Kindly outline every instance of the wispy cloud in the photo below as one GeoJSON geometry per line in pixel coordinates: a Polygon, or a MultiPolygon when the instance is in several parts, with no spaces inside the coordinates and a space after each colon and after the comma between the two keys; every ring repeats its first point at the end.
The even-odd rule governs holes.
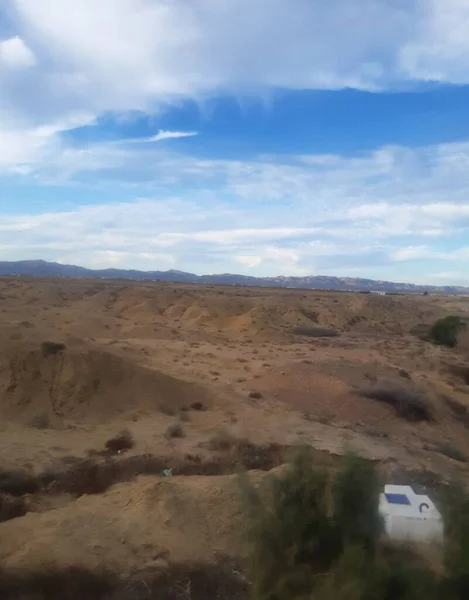
{"type": "Polygon", "coordinates": [[[197,132],[193,132],[189,131],[188,132],[180,131],[169,131],[161,130],[155,135],[151,137],[146,139],[145,141],[150,142],[156,142],[168,139],[176,139],[180,138],[193,137],[197,135],[197,132]]]}
{"type": "MultiPolygon", "coordinates": [[[[120,171],[123,178],[135,176],[134,168],[151,182],[159,192],[145,200],[85,206],[63,212],[46,212],[42,214],[0,215],[0,231],[3,258],[41,256],[92,265],[112,263],[130,267],[159,268],[168,265],[195,271],[244,271],[261,274],[324,272],[337,275],[349,273],[380,278],[413,280],[422,278],[422,261],[427,261],[427,281],[431,281],[431,272],[463,272],[469,258],[467,243],[469,236],[469,173],[461,167],[469,158],[469,145],[457,143],[416,149],[385,148],[357,157],[332,156],[326,161],[317,161],[312,157],[264,158],[258,161],[202,160],[184,156],[143,150],[122,156],[122,164],[116,167],[116,154],[107,155],[109,148],[102,144],[90,149],[90,156],[69,174],[77,180],[97,163],[120,171]],[[180,189],[175,197],[170,195],[174,187],[180,189]],[[409,165],[421,165],[414,170],[409,165]]],[[[47,168],[66,167],[69,156],[59,153],[47,168]]]]}

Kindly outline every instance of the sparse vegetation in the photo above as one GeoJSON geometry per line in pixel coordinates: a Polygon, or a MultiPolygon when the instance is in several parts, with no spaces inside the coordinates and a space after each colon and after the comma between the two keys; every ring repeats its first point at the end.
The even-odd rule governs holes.
{"type": "Polygon", "coordinates": [[[181,565],[173,564],[167,568],[133,573],[125,577],[119,577],[113,573],[100,570],[92,571],[76,567],[65,569],[51,569],[30,573],[0,571],[0,596],[3,600],[203,600],[219,598],[221,600],[244,600],[248,593],[248,584],[237,566],[224,561],[214,565],[198,564],[181,565]]]}
{"type": "Polygon", "coordinates": [[[11,519],[23,516],[28,512],[28,507],[26,499],[22,497],[17,497],[6,494],[0,493],[0,523],[7,521],[11,519]]]}
{"type": "Polygon", "coordinates": [[[23,496],[27,494],[33,494],[39,490],[39,485],[35,477],[29,473],[21,470],[6,470],[4,471],[0,471],[0,493],[4,493],[13,496],[23,496]]]}
{"type": "Polygon", "coordinates": [[[340,336],[338,332],[332,329],[318,326],[300,326],[293,328],[292,333],[296,335],[311,337],[335,337],[340,336]]]}
{"type": "Polygon", "coordinates": [[[132,434],[129,430],[125,429],[119,433],[115,436],[107,441],[105,445],[106,450],[111,454],[117,454],[130,449],[134,447],[134,439],[132,434]]]}
{"type": "Polygon", "coordinates": [[[469,385],[469,366],[465,365],[455,364],[449,366],[449,371],[456,377],[457,377],[465,383],[463,384],[469,385]]]}
{"type": "Polygon", "coordinates": [[[440,444],[436,447],[436,451],[454,460],[461,462],[467,462],[467,458],[465,454],[452,444],[448,443],[443,443],[445,444],[440,444]]]}
{"type": "Polygon", "coordinates": [[[432,408],[429,402],[422,393],[412,388],[403,386],[401,383],[386,380],[382,380],[374,383],[367,387],[358,390],[359,395],[389,404],[394,408],[399,416],[409,421],[430,421],[433,417],[433,413],[432,408]]]}
{"type": "Polygon", "coordinates": [[[46,341],[41,344],[41,349],[43,356],[55,355],[62,352],[66,350],[66,345],[63,343],[59,343],[46,341]]]}
{"type": "Polygon", "coordinates": [[[49,415],[47,413],[43,413],[33,416],[29,421],[29,426],[36,429],[47,429],[51,427],[51,423],[49,415]]]}
{"type": "Polygon", "coordinates": [[[188,412],[186,411],[181,411],[179,417],[181,422],[190,422],[191,418],[188,412]]]}
{"type": "Polygon", "coordinates": [[[173,416],[176,414],[176,410],[174,406],[171,404],[167,403],[163,403],[160,409],[163,414],[165,414],[169,416],[173,416]]]}
{"type": "Polygon", "coordinates": [[[461,318],[457,316],[449,316],[438,320],[432,325],[429,331],[429,339],[435,343],[435,344],[442,345],[453,348],[457,345],[459,334],[467,328],[467,323],[461,318]]]}
{"type": "Polygon", "coordinates": [[[261,393],[257,391],[250,391],[248,395],[249,398],[254,399],[262,399],[262,397],[263,397],[261,393]]]}
{"type": "Polygon", "coordinates": [[[169,426],[166,431],[165,435],[169,438],[181,438],[185,436],[185,433],[183,427],[178,423],[169,426]]]}
{"type": "Polygon", "coordinates": [[[456,419],[462,423],[465,427],[469,428],[469,408],[464,404],[448,396],[444,395],[442,399],[451,411],[456,419]]]}
{"type": "Polygon", "coordinates": [[[114,575],[104,572],[95,572],[76,567],[60,570],[47,569],[33,573],[0,571],[0,597],[4,600],[99,600],[115,597],[109,595],[118,587],[119,579],[114,575]]]}
{"type": "Polygon", "coordinates": [[[236,446],[238,441],[232,434],[225,430],[221,429],[210,439],[207,445],[210,450],[215,451],[227,451],[231,449],[236,446]]]}

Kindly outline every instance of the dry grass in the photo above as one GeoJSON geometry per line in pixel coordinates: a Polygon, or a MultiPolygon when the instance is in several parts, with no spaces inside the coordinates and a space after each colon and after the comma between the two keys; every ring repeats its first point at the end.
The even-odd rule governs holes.
{"type": "Polygon", "coordinates": [[[49,415],[47,413],[43,413],[34,416],[29,420],[28,425],[33,428],[42,430],[43,429],[47,429],[51,427],[51,423],[49,415]]]}
{"type": "Polygon", "coordinates": [[[17,497],[35,493],[39,490],[40,486],[36,478],[25,471],[17,470],[6,470],[0,472],[0,493],[2,493],[17,497]]]}
{"type": "Polygon", "coordinates": [[[169,438],[180,438],[185,437],[185,433],[183,427],[178,423],[169,426],[166,431],[165,435],[169,438]]]}
{"type": "Polygon", "coordinates": [[[20,497],[16,497],[9,495],[0,493],[0,523],[7,521],[11,519],[23,516],[28,512],[28,504],[24,498],[20,497]]]}
{"type": "Polygon", "coordinates": [[[106,442],[105,446],[107,450],[110,454],[117,454],[130,449],[134,447],[134,439],[132,434],[129,430],[125,429],[106,442]]]}
{"type": "Polygon", "coordinates": [[[187,565],[170,565],[156,569],[148,569],[140,571],[125,578],[120,578],[116,575],[102,570],[92,571],[76,567],[60,570],[51,569],[33,573],[20,571],[0,572],[0,599],[5,600],[205,600],[209,598],[219,598],[225,600],[244,600],[248,598],[249,586],[237,565],[233,565],[227,562],[214,565],[197,564],[187,565]]]}
{"type": "Polygon", "coordinates": [[[79,497],[86,494],[91,495],[102,493],[118,482],[129,481],[139,475],[150,475],[161,476],[165,469],[171,468],[174,475],[210,475],[215,476],[236,473],[240,467],[249,470],[255,469],[269,470],[283,463],[286,448],[277,444],[271,444],[258,446],[247,441],[229,436],[213,441],[213,449],[218,448],[219,455],[205,458],[199,455],[176,456],[172,454],[168,456],[159,456],[148,454],[118,458],[103,457],[99,452],[96,458],[78,459],[69,459],[66,463],[62,462],[46,470],[36,478],[19,471],[0,474],[0,494],[19,497],[38,493],[49,494],[69,494],[79,497]]]}
{"type": "Polygon", "coordinates": [[[463,381],[466,385],[469,385],[469,366],[465,365],[461,365],[455,364],[453,365],[449,365],[449,370],[451,374],[457,377],[463,381]]]}
{"type": "Polygon", "coordinates": [[[8,572],[4,570],[0,572],[0,599],[5,600],[102,600],[114,598],[110,594],[118,587],[118,580],[116,576],[103,572],[93,572],[77,567],[71,567],[64,570],[57,571],[52,569],[34,573],[18,571],[8,572]]]}
{"type": "Polygon", "coordinates": [[[66,346],[64,343],[59,343],[46,341],[41,344],[41,349],[43,356],[55,355],[66,350],[66,346]]]}
{"type": "Polygon", "coordinates": [[[238,441],[233,435],[225,430],[220,430],[210,439],[207,445],[208,448],[213,451],[227,451],[231,449],[237,445],[238,441]]]}
{"type": "Polygon", "coordinates": [[[444,443],[437,446],[435,450],[439,453],[444,455],[451,459],[456,460],[460,462],[467,462],[467,456],[452,444],[448,443],[444,443]]]}
{"type": "Polygon", "coordinates": [[[429,421],[433,419],[432,408],[423,394],[412,388],[403,386],[400,382],[381,380],[365,388],[358,390],[359,395],[379,401],[391,405],[399,416],[409,421],[429,421]]]}
{"type": "Polygon", "coordinates": [[[445,395],[441,398],[452,412],[455,418],[459,421],[464,424],[464,426],[469,428],[469,409],[466,405],[461,403],[453,398],[445,395]]]}
{"type": "Polygon", "coordinates": [[[292,333],[296,335],[300,335],[310,337],[335,337],[340,336],[338,332],[332,329],[323,327],[305,326],[300,326],[293,328],[292,333]]]}

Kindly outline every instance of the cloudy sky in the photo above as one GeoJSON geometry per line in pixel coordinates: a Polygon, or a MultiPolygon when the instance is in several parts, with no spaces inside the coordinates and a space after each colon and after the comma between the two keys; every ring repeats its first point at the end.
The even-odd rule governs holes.
{"type": "Polygon", "coordinates": [[[92,267],[127,267],[152,270],[177,268],[198,273],[237,272],[255,275],[326,274],[442,284],[469,284],[469,0],[0,0],[0,261],[40,258],[92,267]]]}

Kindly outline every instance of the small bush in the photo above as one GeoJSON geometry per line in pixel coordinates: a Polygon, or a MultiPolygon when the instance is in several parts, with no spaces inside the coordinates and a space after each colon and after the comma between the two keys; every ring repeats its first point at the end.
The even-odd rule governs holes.
{"type": "Polygon", "coordinates": [[[454,364],[456,365],[450,365],[449,368],[450,373],[459,378],[467,385],[469,385],[469,366],[465,365],[460,365],[454,364]]]}
{"type": "Polygon", "coordinates": [[[457,344],[459,334],[467,327],[467,323],[459,317],[455,316],[450,316],[437,320],[430,329],[429,336],[430,340],[439,345],[443,345],[452,348],[456,346],[457,344]]]}
{"type": "Polygon", "coordinates": [[[30,427],[38,429],[47,429],[51,427],[50,417],[47,413],[44,413],[33,416],[28,423],[30,427]]]}
{"type": "Polygon", "coordinates": [[[250,391],[248,395],[249,398],[254,399],[262,399],[262,397],[263,397],[261,393],[257,391],[250,391]]]}
{"type": "Polygon", "coordinates": [[[463,424],[467,428],[469,428],[469,410],[467,406],[452,398],[443,394],[442,399],[448,407],[452,412],[455,418],[463,424]]]}
{"type": "Polygon", "coordinates": [[[71,567],[64,570],[45,570],[33,573],[18,571],[8,572],[4,570],[0,572],[0,596],[2,600],[85,600],[101,600],[112,598],[111,593],[117,587],[118,578],[110,574],[94,572],[77,567],[71,567]]]}
{"type": "Polygon", "coordinates": [[[237,445],[238,441],[233,435],[228,432],[224,430],[220,430],[210,439],[207,445],[210,450],[215,451],[226,451],[230,450],[237,445]]]}
{"type": "Polygon", "coordinates": [[[203,403],[199,402],[193,402],[190,406],[191,409],[194,410],[198,411],[202,411],[206,410],[206,408],[203,403]]]}
{"type": "Polygon", "coordinates": [[[340,336],[338,332],[332,329],[321,327],[303,326],[300,326],[293,328],[292,333],[296,335],[300,335],[310,337],[335,337],[340,336]]]}
{"type": "Polygon", "coordinates": [[[432,410],[427,400],[417,391],[404,386],[397,382],[383,380],[357,391],[362,396],[386,403],[392,406],[400,417],[407,419],[409,421],[428,421],[432,420],[432,410]]]}
{"type": "Polygon", "coordinates": [[[431,326],[431,325],[425,323],[421,323],[414,326],[414,327],[410,329],[410,333],[416,337],[423,341],[429,341],[429,333],[431,326]]]}
{"type": "Polygon", "coordinates": [[[339,541],[333,524],[328,517],[326,488],[327,480],[326,473],[313,468],[310,452],[305,449],[298,452],[289,468],[281,477],[271,477],[270,482],[270,491],[269,502],[265,502],[258,491],[249,482],[246,476],[241,477],[241,487],[250,521],[249,531],[251,576],[253,584],[253,599],[286,600],[307,597],[311,591],[311,583],[315,575],[329,569],[339,553],[339,541]]]}
{"type": "Polygon", "coordinates": [[[0,523],[19,517],[24,516],[28,511],[28,507],[27,503],[25,499],[21,497],[16,497],[0,493],[0,523]]]}
{"type": "Polygon", "coordinates": [[[39,489],[39,485],[35,477],[24,471],[18,470],[9,470],[0,472],[0,492],[14,496],[22,496],[28,494],[35,494],[39,489]]]}
{"type": "Polygon", "coordinates": [[[339,531],[343,546],[357,545],[367,551],[372,551],[383,529],[383,524],[378,512],[379,498],[381,484],[374,466],[371,462],[355,456],[349,456],[344,459],[334,479],[332,489],[335,524],[339,531]]]}
{"type": "Polygon", "coordinates": [[[91,495],[103,493],[114,483],[119,480],[119,475],[117,465],[110,460],[103,462],[99,462],[92,459],[85,459],[77,462],[68,469],[55,471],[49,470],[43,473],[41,477],[41,481],[45,487],[51,487],[56,491],[69,493],[78,497],[87,494],[91,495]]]}
{"type": "Polygon", "coordinates": [[[185,436],[185,434],[182,426],[178,423],[176,424],[170,425],[167,429],[165,435],[169,438],[181,438],[185,436]]]}
{"type": "Polygon", "coordinates": [[[55,355],[66,350],[66,345],[63,343],[59,343],[46,341],[41,344],[41,348],[43,356],[55,355]]]}
{"type": "Polygon", "coordinates": [[[114,437],[110,439],[106,442],[105,446],[108,452],[112,454],[117,454],[130,449],[134,447],[134,439],[130,431],[125,429],[114,437]]]}
{"type": "Polygon", "coordinates": [[[172,405],[164,403],[160,408],[160,411],[164,414],[168,415],[169,416],[174,416],[176,413],[175,407],[172,405]]]}
{"type": "Polygon", "coordinates": [[[460,462],[467,462],[467,458],[463,452],[462,452],[452,444],[441,444],[436,447],[436,451],[452,459],[456,460],[460,462]]]}

